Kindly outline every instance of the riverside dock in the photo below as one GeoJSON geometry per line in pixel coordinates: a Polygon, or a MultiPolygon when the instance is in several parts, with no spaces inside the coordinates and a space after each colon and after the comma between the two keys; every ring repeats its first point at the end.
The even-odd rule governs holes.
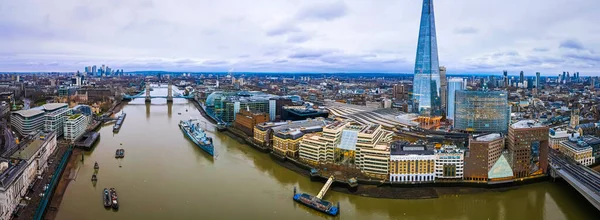
{"type": "Polygon", "coordinates": [[[94,144],[98,141],[100,137],[100,133],[92,131],[89,131],[85,133],[75,141],[74,146],[85,150],[90,150],[93,148],[94,144]]]}
{"type": "Polygon", "coordinates": [[[330,188],[334,181],[334,176],[330,176],[328,180],[320,191],[317,196],[313,196],[309,194],[305,193],[296,193],[296,189],[294,186],[294,193],[293,200],[313,209],[324,213],[329,215],[336,216],[339,214],[340,209],[339,201],[337,206],[335,206],[330,202],[322,199],[330,188]]]}
{"type": "Polygon", "coordinates": [[[113,132],[118,132],[120,129],[123,123],[126,116],[126,113],[123,112],[118,118],[114,126],[113,127],[113,132]]]}

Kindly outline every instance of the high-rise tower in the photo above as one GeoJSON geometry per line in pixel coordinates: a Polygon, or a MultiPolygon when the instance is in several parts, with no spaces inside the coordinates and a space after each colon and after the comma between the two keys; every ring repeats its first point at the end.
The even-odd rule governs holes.
{"type": "Polygon", "coordinates": [[[433,5],[433,0],[423,0],[423,4],[421,17],[419,34],[415,65],[413,84],[413,96],[418,107],[418,111],[423,115],[437,116],[441,115],[441,86],[439,70],[440,70],[439,65],[436,36],[435,19],[433,5]]]}

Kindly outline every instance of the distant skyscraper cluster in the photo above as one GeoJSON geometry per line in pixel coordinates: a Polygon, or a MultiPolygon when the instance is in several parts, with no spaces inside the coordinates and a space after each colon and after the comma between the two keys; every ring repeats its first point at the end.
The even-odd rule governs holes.
{"type": "Polygon", "coordinates": [[[98,69],[96,65],[92,66],[88,66],[84,68],[84,72],[86,75],[93,76],[101,77],[108,76],[122,76],[124,72],[123,73],[123,69],[113,69],[103,64],[100,68],[99,67],[98,69]]]}

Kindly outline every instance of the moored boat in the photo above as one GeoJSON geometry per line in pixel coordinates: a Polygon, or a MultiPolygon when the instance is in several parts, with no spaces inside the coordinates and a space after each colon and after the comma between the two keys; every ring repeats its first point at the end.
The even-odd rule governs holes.
{"type": "Polygon", "coordinates": [[[111,196],[109,190],[106,188],[104,188],[103,193],[103,202],[105,207],[111,207],[112,203],[111,200],[111,196]]]}
{"type": "Polygon", "coordinates": [[[110,191],[111,205],[113,209],[118,209],[119,207],[117,195],[115,188],[111,188],[110,191]]]}
{"type": "Polygon", "coordinates": [[[97,175],[95,174],[93,174],[91,180],[93,181],[97,181],[97,175]]]}
{"type": "Polygon", "coordinates": [[[197,146],[214,157],[214,152],[213,139],[210,137],[208,137],[203,129],[201,129],[198,123],[194,123],[194,120],[191,119],[187,121],[180,121],[179,126],[182,131],[186,136],[188,138],[194,142],[197,146]]]}
{"type": "Polygon", "coordinates": [[[94,169],[98,170],[99,168],[98,162],[95,162],[94,167],[94,169]]]}
{"type": "Polygon", "coordinates": [[[294,193],[293,200],[300,203],[313,209],[332,216],[337,216],[339,213],[339,201],[337,206],[334,206],[331,202],[324,200],[320,199],[317,197],[310,195],[306,193],[296,193],[296,188],[294,188],[294,193]]]}

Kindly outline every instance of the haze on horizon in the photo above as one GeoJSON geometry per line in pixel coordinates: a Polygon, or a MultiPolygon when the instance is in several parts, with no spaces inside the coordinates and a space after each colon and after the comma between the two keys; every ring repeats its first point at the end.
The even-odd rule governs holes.
{"type": "MultiPolygon", "coordinates": [[[[27,71],[82,71],[84,66],[104,64],[127,71],[150,70],[183,71],[226,71],[233,68],[240,72],[413,72],[422,0],[384,0],[370,1],[348,0],[262,0],[246,1],[224,0],[217,1],[199,0],[58,0],[54,1],[34,0],[0,1],[0,72],[27,71]]],[[[440,64],[447,67],[449,73],[499,73],[506,68],[511,75],[523,70],[529,75],[539,70],[545,76],[554,76],[563,71],[579,72],[583,75],[599,75],[600,68],[600,25],[595,24],[600,18],[596,11],[600,6],[600,0],[515,0],[493,1],[469,0],[434,0],[440,64]]]]}

